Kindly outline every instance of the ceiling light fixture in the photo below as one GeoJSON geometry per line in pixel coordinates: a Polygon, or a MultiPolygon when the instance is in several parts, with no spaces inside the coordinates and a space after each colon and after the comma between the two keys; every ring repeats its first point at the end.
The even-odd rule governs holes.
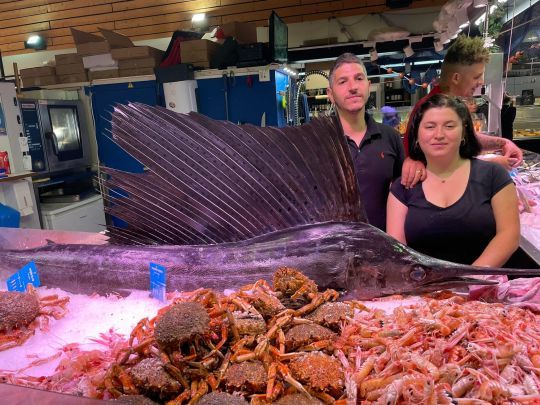
{"type": "Polygon", "coordinates": [[[205,13],[199,13],[193,15],[191,20],[192,22],[192,28],[196,29],[200,31],[204,31],[209,28],[208,27],[208,21],[205,13]]]}
{"type": "Polygon", "coordinates": [[[206,18],[206,17],[205,13],[197,13],[199,14],[194,14],[192,17],[192,22],[200,22],[205,20],[206,18]]]}
{"type": "Polygon", "coordinates": [[[43,50],[47,48],[47,44],[46,40],[43,36],[35,34],[29,37],[24,43],[25,50],[26,49],[28,49],[43,50]]]}

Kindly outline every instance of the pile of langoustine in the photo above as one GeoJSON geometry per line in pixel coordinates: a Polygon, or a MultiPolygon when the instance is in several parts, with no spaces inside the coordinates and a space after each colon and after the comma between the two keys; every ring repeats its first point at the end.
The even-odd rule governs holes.
{"type": "Polygon", "coordinates": [[[394,309],[392,313],[367,308],[358,302],[331,302],[339,297],[333,289],[319,292],[316,285],[296,270],[284,268],[275,272],[273,288],[261,281],[226,296],[204,289],[178,295],[152,319],[141,319],[127,340],[113,333],[101,337],[108,350],[84,352],[74,347],[65,350],[56,375],[40,378],[27,378],[11,375],[4,375],[5,381],[79,395],[137,403],[244,404],[318,404],[322,403],[403,404],[540,404],[540,317],[528,310],[508,306],[471,301],[452,294],[440,295],[436,298],[425,298],[418,303],[394,309]]]}

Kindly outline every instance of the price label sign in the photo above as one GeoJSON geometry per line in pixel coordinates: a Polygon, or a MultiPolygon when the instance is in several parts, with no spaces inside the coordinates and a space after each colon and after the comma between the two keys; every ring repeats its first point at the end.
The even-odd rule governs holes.
{"type": "Polygon", "coordinates": [[[39,276],[35,262],[30,262],[27,264],[14,274],[7,279],[7,287],[8,291],[14,291],[25,292],[28,284],[32,284],[34,287],[38,287],[41,285],[39,276]]]}
{"type": "Polygon", "coordinates": [[[166,270],[165,266],[160,265],[156,263],[151,262],[149,267],[150,273],[150,289],[152,297],[161,301],[164,302],[166,301],[166,270]]]}

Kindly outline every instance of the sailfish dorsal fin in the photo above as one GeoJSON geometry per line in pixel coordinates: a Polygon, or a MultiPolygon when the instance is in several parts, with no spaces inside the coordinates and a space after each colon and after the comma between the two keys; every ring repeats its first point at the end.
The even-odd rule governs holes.
{"type": "Polygon", "coordinates": [[[115,142],[149,169],[147,173],[137,174],[102,168],[109,178],[104,183],[110,203],[108,211],[128,224],[127,228],[112,228],[110,233],[126,242],[168,244],[205,244],[238,241],[299,225],[327,221],[362,221],[363,217],[352,160],[337,117],[320,118],[300,127],[266,128],[213,120],[197,113],[179,114],[160,107],[153,107],[141,104],[115,106],[112,121],[112,135],[115,142]]]}

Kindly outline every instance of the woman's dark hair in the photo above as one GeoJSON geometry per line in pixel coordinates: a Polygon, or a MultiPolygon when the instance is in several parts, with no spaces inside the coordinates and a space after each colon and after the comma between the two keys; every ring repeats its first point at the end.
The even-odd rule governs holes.
{"type": "Polygon", "coordinates": [[[461,157],[470,159],[480,153],[481,147],[476,137],[471,116],[467,107],[460,99],[442,94],[436,94],[424,102],[416,112],[414,116],[410,117],[412,123],[410,131],[408,135],[409,147],[409,155],[412,159],[421,161],[425,163],[426,159],[424,154],[417,142],[419,127],[425,112],[433,108],[450,108],[455,111],[458,116],[461,120],[463,129],[463,135],[465,142],[460,145],[459,152],[461,157]]]}

